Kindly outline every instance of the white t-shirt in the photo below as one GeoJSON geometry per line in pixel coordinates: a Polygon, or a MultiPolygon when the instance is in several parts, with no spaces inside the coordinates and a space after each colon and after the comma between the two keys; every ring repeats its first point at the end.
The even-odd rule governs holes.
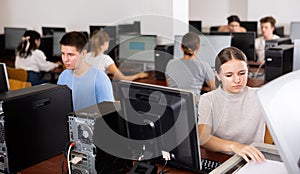
{"type": "Polygon", "coordinates": [[[108,67],[115,62],[113,60],[109,55],[103,54],[99,55],[95,57],[93,57],[91,53],[87,53],[86,57],[85,58],[86,62],[91,65],[97,69],[102,70],[100,71],[106,72],[108,67]]]}
{"type": "MultiPolygon", "coordinates": [[[[256,38],[255,41],[255,48],[257,57],[257,61],[260,62],[264,61],[265,57],[265,40],[263,36],[256,38]]],[[[274,34],[272,39],[276,39],[280,38],[279,36],[275,35],[274,34]]]]}
{"type": "Polygon", "coordinates": [[[23,69],[27,71],[31,71],[38,72],[43,71],[47,72],[53,69],[58,67],[59,65],[57,64],[46,60],[46,56],[45,55],[41,50],[37,49],[35,50],[33,50],[31,55],[30,55],[26,58],[19,57],[17,54],[15,62],[15,68],[18,68],[23,69]]]}
{"type": "Polygon", "coordinates": [[[210,128],[205,132],[203,131],[200,136],[200,144],[205,144],[209,139],[211,135],[227,140],[238,142],[244,144],[251,144],[255,142],[263,142],[264,138],[265,130],[265,123],[262,111],[258,102],[256,95],[257,88],[246,87],[241,93],[235,94],[231,94],[227,93],[220,87],[213,91],[201,95],[199,103],[198,116],[198,124],[206,124],[210,128]]]}

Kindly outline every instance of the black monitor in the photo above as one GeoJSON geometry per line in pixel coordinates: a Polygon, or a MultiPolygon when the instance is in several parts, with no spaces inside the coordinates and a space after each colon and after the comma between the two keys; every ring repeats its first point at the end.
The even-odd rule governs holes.
{"type": "Polygon", "coordinates": [[[140,34],[140,22],[138,21],[136,21],[132,24],[119,24],[118,27],[119,28],[118,33],[121,34],[140,34]]]}
{"type": "Polygon", "coordinates": [[[3,112],[4,128],[2,126],[1,138],[5,138],[5,144],[0,143],[1,149],[0,151],[8,155],[6,156],[2,156],[1,166],[6,165],[8,166],[9,173],[16,173],[23,169],[27,168],[31,166],[63,152],[68,142],[68,119],[67,114],[73,111],[71,90],[66,86],[61,86],[53,84],[43,84],[0,94],[1,105],[1,109],[3,112]]]}
{"type": "Polygon", "coordinates": [[[133,141],[129,144],[129,148],[133,154],[132,158],[137,160],[142,157],[145,160],[162,161],[162,156],[163,152],[170,153],[171,158],[168,162],[169,165],[188,170],[198,172],[201,170],[200,147],[198,140],[197,122],[195,111],[194,95],[188,91],[172,88],[141,83],[123,81],[118,82],[118,88],[120,97],[121,111],[121,115],[127,120],[126,124],[127,136],[133,141]]]}
{"type": "Polygon", "coordinates": [[[231,46],[237,47],[238,48],[242,51],[243,51],[246,56],[247,56],[247,60],[254,61],[256,61],[255,43],[256,34],[255,32],[233,32],[232,35],[231,46]]]}
{"type": "Polygon", "coordinates": [[[52,52],[53,57],[60,57],[61,55],[60,41],[63,36],[65,33],[66,32],[55,32],[57,31],[53,32],[53,54],[52,52]]]}
{"type": "Polygon", "coordinates": [[[266,50],[270,48],[274,47],[278,45],[287,44],[292,44],[291,38],[285,37],[284,39],[283,37],[281,38],[269,40],[266,40],[265,43],[265,50],[266,50]]]}
{"type": "Polygon", "coordinates": [[[275,34],[279,36],[280,37],[285,37],[284,32],[284,26],[276,26],[273,32],[275,34]]]}
{"type": "Polygon", "coordinates": [[[26,29],[27,28],[22,28],[8,27],[4,27],[5,41],[5,49],[11,50],[15,50],[18,46],[21,41],[22,38],[24,33],[25,33],[26,29]]]}
{"type": "Polygon", "coordinates": [[[194,20],[196,21],[189,21],[189,30],[190,32],[194,32],[200,34],[201,34],[202,30],[202,21],[198,21],[194,20]]]}
{"type": "Polygon", "coordinates": [[[253,32],[257,33],[258,23],[257,21],[241,21],[240,24],[240,26],[244,27],[248,32],[253,32]]]}
{"type": "Polygon", "coordinates": [[[42,34],[43,36],[48,35],[53,35],[53,32],[66,32],[66,28],[64,27],[47,27],[43,26],[42,29],[42,34]]]}
{"type": "Polygon", "coordinates": [[[0,93],[9,91],[10,89],[8,78],[7,70],[6,68],[6,64],[4,63],[0,63],[0,93]]]}
{"type": "Polygon", "coordinates": [[[256,61],[255,43],[256,33],[254,32],[210,32],[210,35],[231,35],[232,37],[231,42],[231,46],[237,47],[239,49],[246,55],[248,60],[252,61],[256,61]]]}

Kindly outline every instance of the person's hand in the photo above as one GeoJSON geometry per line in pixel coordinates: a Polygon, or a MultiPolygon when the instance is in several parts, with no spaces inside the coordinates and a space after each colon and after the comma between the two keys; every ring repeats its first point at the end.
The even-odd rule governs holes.
{"type": "Polygon", "coordinates": [[[62,66],[63,65],[61,61],[56,61],[58,62],[54,62],[60,66],[62,66]]]}
{"type": "Polygon", "coordinates": [[[144,72],[141,72],[137,74],[137,77],[140,78],[147,78],[148,77],[148,73],[144,72]]]}
{"type": "Polygon", "coordinates": [[[251,160],[258,163],[264,161],[265,159],[264,155],[256,148],[254,146],[250,145],[245,145],[237,143],[236,143],[232,145],[231,148],[234,153],[240,156],[248,162],[251,160]]]}

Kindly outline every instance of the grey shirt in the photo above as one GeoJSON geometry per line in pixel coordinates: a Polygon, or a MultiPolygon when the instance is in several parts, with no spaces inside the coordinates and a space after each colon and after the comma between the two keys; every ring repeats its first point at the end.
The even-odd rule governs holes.
{"type": "Polygon", "coordinates": [[[197,59],[190,60],[180,59],[173,59],[168,62],[166,69],[166,77],[168,81],[168,86],[176,88],[188,90],[192,91],[196,96],[200,95],[201,89],[204,83],[204,82],[209,81],[214,79],[214,73],[208,63],[204,62],[205,61],[200,61],[197,59]]]}
{"type": "Polygon", "coordinates": [[[201,132],[200,139],[200,144],[205,144],[209,139],[211,135],[224,139],[233,141],[248,145],[254,142],[263,142],[265,131],[265,124],[262,111],[259,105],[258,100],[256,96],[256,90],[259,88],[254,88],[246,87],[241,93],[235,94],[230,94],[225,92],[219,87],[218,89],[204,94],[201,96],[199,104],[198,115],[199,124],[206,124],[211,129],[201,132]]]}

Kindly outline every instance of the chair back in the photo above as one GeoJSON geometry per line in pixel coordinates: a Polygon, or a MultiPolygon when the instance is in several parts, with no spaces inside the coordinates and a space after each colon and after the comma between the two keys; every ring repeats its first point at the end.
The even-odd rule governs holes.
{"type": "Polygon", "coordinates": [[[18,69],[10,67],[7,67],[8,77],[9,79],[13,79],[27,82],[28,76],[27,71],[23,69],[18,69]]]}

